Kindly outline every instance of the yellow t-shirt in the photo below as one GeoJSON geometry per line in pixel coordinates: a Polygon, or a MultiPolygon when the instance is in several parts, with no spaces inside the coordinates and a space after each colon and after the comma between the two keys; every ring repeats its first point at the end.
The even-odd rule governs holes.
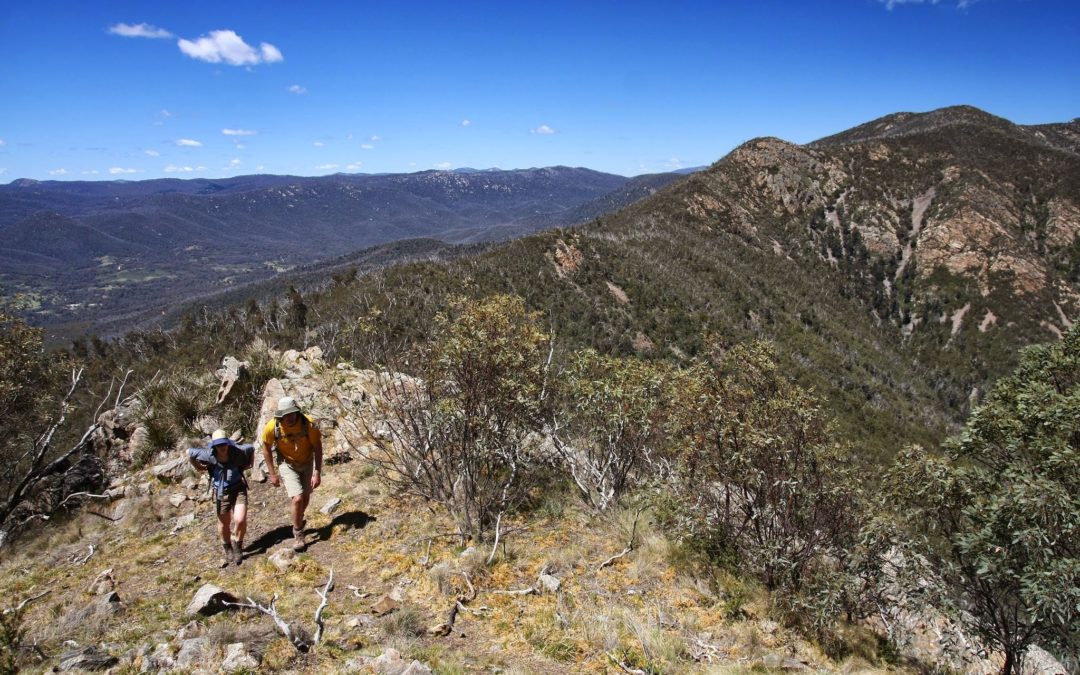
{"type": "Polygon", "coordinates": [[[275,441],[277,450],[282,460],[295,465],[305,464],[312,459],[314,448],[321,444],[321,433],[315,424],[305,415],[307,422],[306,426],[307,434],[304,433],[305,423],[298,419],[296,423],[290,426],[282,422],[280,426],[280,437],[275,440],[275,427],[279,421],[275,418],[269,420],[262,432],[261,439],[264,444],[274,447],[275,441]]]}

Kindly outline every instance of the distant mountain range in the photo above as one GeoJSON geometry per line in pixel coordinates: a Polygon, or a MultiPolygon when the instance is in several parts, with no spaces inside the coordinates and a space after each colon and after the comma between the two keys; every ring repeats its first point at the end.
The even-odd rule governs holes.
{"type": "Polygon", "coordinates": [[[0,283],[7,304],[28,313],[35,322],[56,327],[67,324],[74,332],[119,317],[153,316],[175,301],[268,277],[296,265],[336,257],[358,249],[411,238],[433,238],[450,243],[500,241],[550,227],[575,224],[630,203],[681,177],[673,173],[628,178],[579,168],[553,167],[510,171],[489,170],[380,175],[336,175],[317,178],[259,175],[223,179],[75,182],[17,180],[0,188],[0,283]]]}

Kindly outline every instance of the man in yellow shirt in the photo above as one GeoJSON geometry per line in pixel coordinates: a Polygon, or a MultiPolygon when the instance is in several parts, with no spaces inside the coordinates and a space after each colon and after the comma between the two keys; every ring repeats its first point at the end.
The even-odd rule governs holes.
{"type": "Polygon", "coordinates": [[[311,491],[317,488],[321,483],[322,453],[321,433],[315,424],[303,414],[293,397],[283,397],[278,401],[275,418],[267,423],[261,434],[265,462],[269,472],[270,483],[276,487],[283,483],[291,500],[291,512],[294,541],[292,549],[300,551],[306,547],[304,536],[304,514],[308,505],[311,491]],[[274,454],[278,460],[275,467],[274,454]]]}

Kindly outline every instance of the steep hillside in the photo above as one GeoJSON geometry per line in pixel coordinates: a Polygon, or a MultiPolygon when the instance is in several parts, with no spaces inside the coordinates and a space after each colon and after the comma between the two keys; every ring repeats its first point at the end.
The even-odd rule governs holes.
{"type": "Polygon", "coordinates": [[[761,335],[777,342],[792,373],[827,396],[845,421],[846,434],[864,439],[871,452],[890,452],[913,439],[929,443],[964,415],[986,385],[1012,366],[1019,346],[1054,338],[1077,314],[1080,270],[1080,157],[1032,140],[1026,130],[972,109],[947,109],[909,119],[904,134],[870,138],[863,131],[805,147],[770,138],[749,141],[717,163],[625,209],[577,229],[533,236],[471,259],[400,268],[310,297],[309,301],[333,327],[374,308],[403,335],[420,335],[447,293],[515,292],[549,314],[559,336],[571,346],[586,344],[607,351],[680,359],[696,353],[702,331],[713,331],[734,342],[761,335]],[[362,289],[377,284],[383,299],[362,289]]]}

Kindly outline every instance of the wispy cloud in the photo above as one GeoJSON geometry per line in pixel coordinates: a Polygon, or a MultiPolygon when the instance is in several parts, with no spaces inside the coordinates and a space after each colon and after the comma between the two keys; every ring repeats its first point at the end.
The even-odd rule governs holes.
{"type": "Polygon", "coordinates": [[[3,175],[7,173],[8,169],[5,167],[0,167],[0,175],[3,175]]]}
{"type": "Polygon", "coordinates": [[[208,169],[204,166],[199,166],[195,167],[185,166],[168,165],[162,169],[166,173],[186,173],[206,171],[208,169]]]}
{"type": "Polygon", "coordinates": [[[293,94],[300,95],[307,93],[307,89],[301,85],[295,84],[288,87],[287,91],[293,94]]]}
{"type": "Polygon", "coordinates": [[[160,156],[160,152],[156,150],[150,149],[145,149],[144,152],[147,155],[151,157],[156,157],[160,156]]]}
{"type": "MultiPolygon", "coordinates": [[[[924,4],[935,5],[942,4],[942,0],[879,0],[880,3],[885,5],[886,9],[890,11],[898,6],[905,5],[919,5],[924,4]]],[[[957,9],[966,9],[980,0],[947,0],[944,4],[955,4],[957,9]]]]}
{"type": "Polygon", "coordinates": [[[96,170],[87,170],[81,171],[81,175],[98,175],[99,171],[95,169],[96,170]]]}
{"type": "Polygon", "coordinates": [[[238,158],[233,158],[229,163],[230,168],[231,167],[237,167],[241,165],[242,161],[238,158]]]}
{"type": "Polygon", "coordinates": [[[359,170],[362,166],[362,162],[354,162],[345,166],[345,170],[354,171],[359,170]]]}
{"type": "Polygon", "coordinates": [[[452,168],[452,164],[449,162],[439,162],[434,165],[434,168],[445,171],[452,168]]]}
{"type": "Polygon", "coordinates": [[[325,143],[321,141],[316,141],[312,143],[314,147],[318,147],[320,148],[325,146],[325,143]]]}
{"type": "Polygon", "coordinates": [[[0,138],[0,147],[2,147],[6,145],[6,141],[4,139],[0,138]]]}
{"type": "Polygon", "coordinates": [[[131,168],[111,167],[108,171],[110,175],[116,175],[133,174],[139,172],[135,169],[131,168]]]}
{"type": "Polygon", "coordinates": [[[382,140],[383,140],[381,136],[375,135],[373,135],[368,139],[372,142],[378,142],[382,140]]]}
{"type": "Polygon", "coordinates": [[[361,144],[361,148],[366,150],[370,150],[374,149],[374,145],[368,144],[361,144]]]}
{"type": "Polygon", "coordinates": [[[57,168],[59,169],[50,170],[48,173],[51,175],[57,176],[68,175],[70,172],[65,168],[57,168]]]}
{"type": "Polygon", "coordinates": [[[211,63],[224,63],[235,66],[250,66],[262,63],[273,63],[283,61],[283,56],[280,50],[270,43],[261,43],[258,49],[248,44],[233,30],[216,30],[194,41],[181,39],[177,43],[181,51],[189,57],[211,63]]]}
{"type": "Polygon", "coordinates": [[[174,116],[174,113],[173,113],[166,109],[162,109],[159,113],[158,112],[159,116],[166,119],[174,116]]]}
{"type": "Polygon", "coordinates": [[[544,135],[552,135],[556,133],[556,131],[546,124],[543,124],[538,127],[531,130],[531,134],[544,135]]]}
{"type": "Polygon", "coordinates": [[[258,132],[254,130],[239,129],[235,129],[223,128],[221,134],[229,136],[255,136],[258,132]]]}
{"type": "Polygon", "coordinates": [[[329,164],[316,165],[313,169],[320,170],[333,170],[339,168],[339,164],[327,163],[329,164]]]}
{"type": "Polygon", "coordinates": [[[179,139],[174,141],[174,145],[181,147],[201,147],[202,143],[196,140],[188,139],[179,139]]]}
{"type": "Polygon", "coordinates": [[[174,37],[172,33],[164,29],[145,23],[134,24],[118,23],[108,28],[107,33],[124,37],[136,37],[158,39],[165,39],[174,37]]]}
{"type": "Polygon", "coordinates": [[[471,126],[472,122],[468,119],[463,119],[460,124],[462,127],[466,127],[471,126]]]}

